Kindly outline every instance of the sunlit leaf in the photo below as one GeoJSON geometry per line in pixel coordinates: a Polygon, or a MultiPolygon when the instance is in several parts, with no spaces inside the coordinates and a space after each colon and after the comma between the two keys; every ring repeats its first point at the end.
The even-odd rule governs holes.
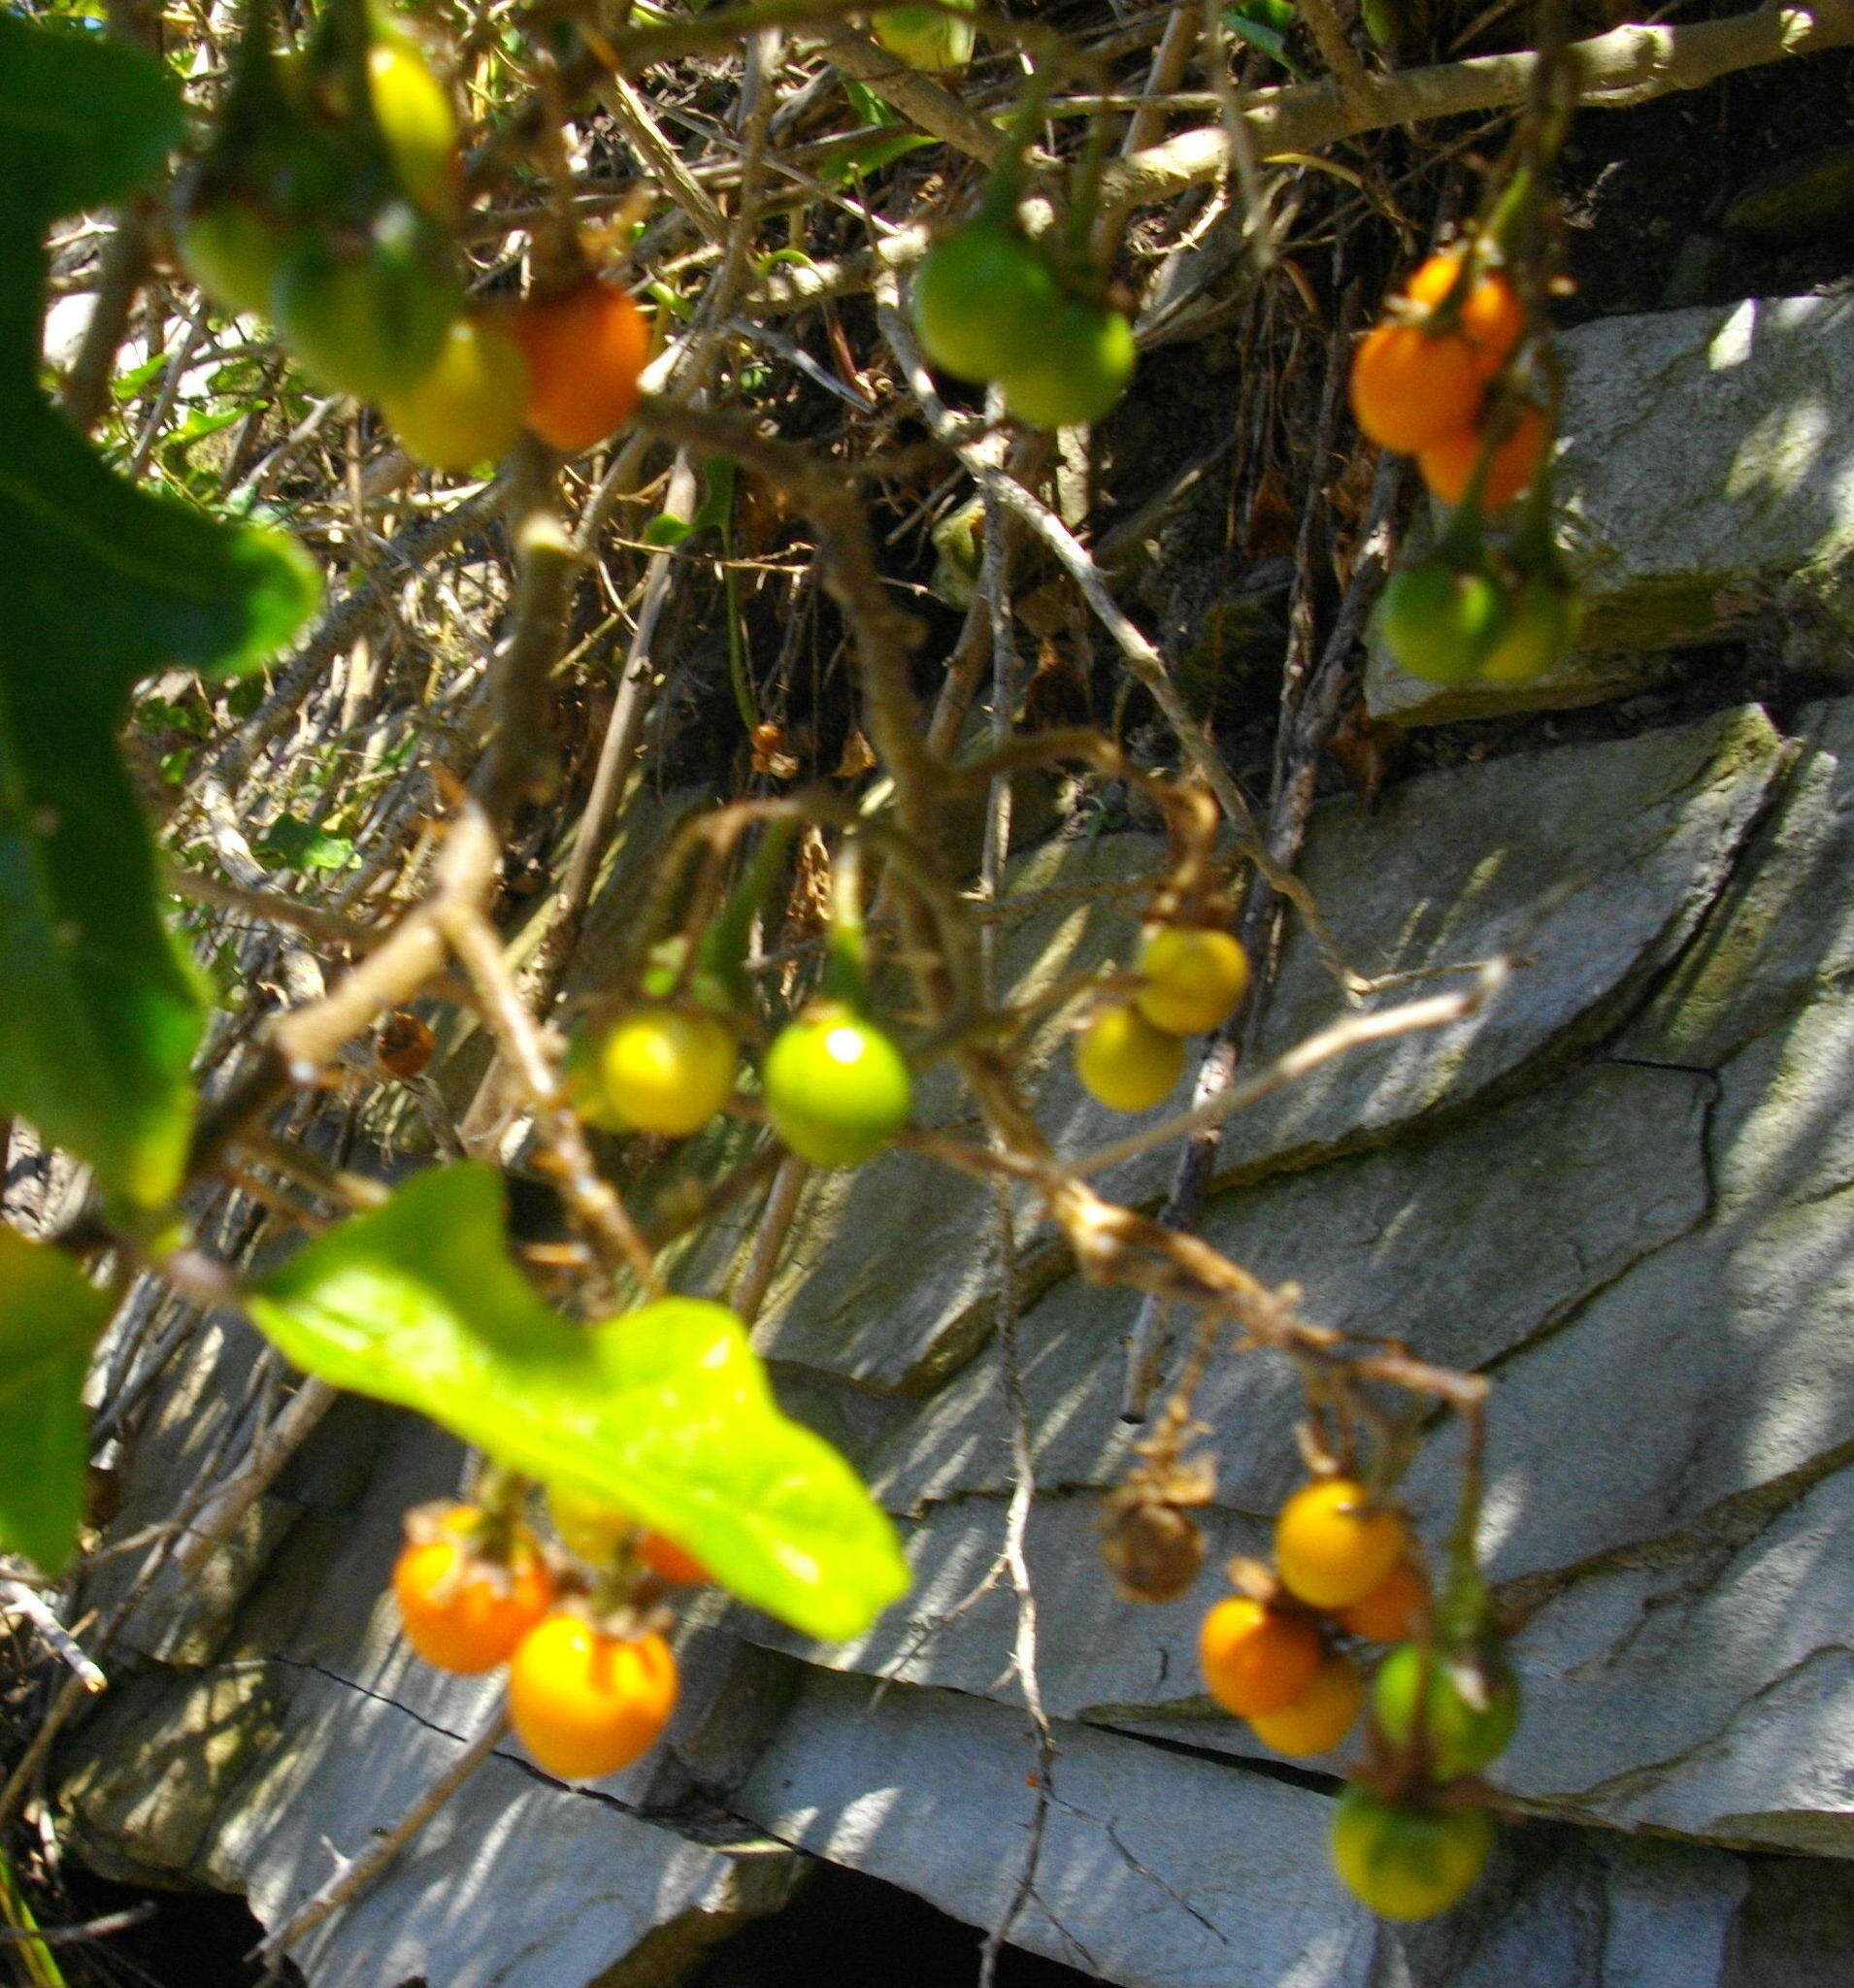
{"type": "Polygon", "coordinates": [[[0,1545],[23,1555],[48,1574],[58,1570],[74,1548],[82,1516],[87,1457],[86,1418],[80,1397],[92,1346],[109,1313],[109,1299],[90,1284],[69,1258],[0,1226],[0,1545]]]}
{"type": "Polygon", "coordinates": [[[815,1434],[781,1413],[739,1320],[722,1307],[696,1299],[668,1299],[588,1329],[565,1320],[540,1301],[506,1252],[500,1177],[484,1167],[461,1164],[417,1176],[381,1209],[348,1222],[299,1252],[251,1297],[253,1316],[292,1362],[341,1386],[419,1410],[512,1469],[612,1504],[689,1548],[731,1591],[810,1635],[835,1640],[859,1634],[906,1586],[907,1574],[892,1529],[843,1457],[815,1434]]]}

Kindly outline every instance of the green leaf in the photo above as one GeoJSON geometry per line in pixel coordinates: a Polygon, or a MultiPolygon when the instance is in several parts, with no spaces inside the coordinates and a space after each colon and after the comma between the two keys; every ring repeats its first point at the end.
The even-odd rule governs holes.
{"type": "Polygon", "coordinates": [[[1295,58],[1289,39],[1295,17],[1293,7],[1275,4],[1273,0],[1248,0],[1248,4],[1226,11],[1226,26],[1235,37],[1252,46],[1298,77],[1305,77],[1306,72],[1295,58]]]}
{"type": "Polygon", "coordinates": [[[353,839],[333,834],[286,813],[276,818],[252,852],[263,861],[286,868],[309,871],[338,871],[350,867],[354,860],[353,839]]]}
{"type": "Polygon", "coordinates": [[[432,1169],[404,1186],[386,1206],[326,1234],[272,1275],[249,1300],[253,1317],[292,1362],[338,1385],[419,1410],[511,1469],[618,1507],[693,1551],[731,1591],[814,1638],[854,1637],[905,1589],[908,1576],[892,1529],[846,1462],[818,1436],[781,1413],[739,1319],[720,1306],[697,1299],[667,1299],[588,1329],[568,1322],[541,1303],[506,1252],[501,1179],[485,1166],[432,1169]]]}
{"type": "Polygon", "coordinates": [[[56,215],[126,193],[158,165],[181,129],[179,96],[153,60],[80,28],[45,28],[0,13],[0,162],[9,191],[0,215],[0,541],[8,547],[9,587],[0,628],[0,1111],[21,1113],[49,1139],[92,1162],[104,1186],[147,1206],[166,1200],[181,1179],[193,1105],[187,1069],[204,1022],[199,982],[161,920],[153,845],[115,743],[138,679],[180,663],[221,678],[263,659],[290,635],[315,601],[316,580],[309,561],[282,537],[257,528],[228,526],[179,501],[142,493],[116,478],[43,398],[37,382],[45,284],[44,229],[56,215]]]}
{"type": "Polygon", "coordinates": [[[30,1559],[45,1573],[56,1573],[74,1548],[83,1511],[87,1455],[87,1422],[80,1397],[92,1346],[112,1309],[107,1294],[94,1288],[68,1257],[0,1227],[0,1544],[30,1559]]]}
{"type": "Polygon", "coordinates": [[[829,159],[819,165],[817,176],[823,182],[834,185],[846,185],[894,162],[913,151],[937,142],[930,138],[890,124],[884,132],[871,137],[868,141],[832,154],[829,159]]]}
{"type": "Polygon", "coordinates": [[[648,521],[640,535],[641,543],[651,547],[668,548],[679,545],[692,535],[693,527],[690,522],[670,513],[663,513],[648,521]]]}
{"type": "Polygon", "coordinates": [[[6,161],[8,202],[29,207],[46,218],[101,204],[129,192],[154,172],[182,133],[182,108],[178,88],[156,60],[96,32],[74,26],[45,27],[30,24],[16,14],[0,13],[0,160],[6,161]]]}

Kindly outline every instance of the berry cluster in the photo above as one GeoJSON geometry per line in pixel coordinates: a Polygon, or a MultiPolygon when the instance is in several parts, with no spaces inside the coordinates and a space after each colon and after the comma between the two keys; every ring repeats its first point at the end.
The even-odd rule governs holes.
{"type": "Polygon", "coordinates": [[[966,381],[999,384],[1008,412],[1032,427],[1049,429],[1097,422],[1119,401],[1135,367],[1135,347],[1130,319],[1093,293],[1099,288],[1026,236],[1013,212],[986,208],[938,244],[920,266],[912,293],[913,325],[930,359],[946,372],[966,381]]]}
{"type": "MultiPolygon", "coordinates": [[[[761,1077],[766,1113],[788,1149],[818,1167],[854,1167],[887,1146],[906,1121],[913,1091],[907,1061],[893,1040],[851,1002],[828,997],[809,1004],[775,1036],[763,1060],[761,1077]]],[[[683,1137],[701,1128],[733,1097],[740,1055],[740,1041],[729,1021],[704,1008],[646,1001],[624,1008],[609,1025],[578,1044],[568,1074],[574,1102],[583,1116],[606,1130],[683,1137]]]]}
{"type": "Polygon", "coordinates": [[[1076,1042],[1076,1073],[1087,1093],[1113,1110],[1135,1113],[1156,1105],[1174,1088],[1184,1069],[1184,1037],[1215,1030],[1233,1013],[1246,992],[1250,976],[1247,955],[1239,941],[1224,929],[1199,925],[1162,924],[1145,935],[1138,966],[1140,983],[1131,1000],[1101,1007],[1076,1042]]]}
{"type": "Polygon", "coordinates": [[[543,1544],[515,1514],[464,1504],[426,1508],[408,1515],[408,1541],[393,1569],[392,1585],[407,1641],[425,1662],[455,1674],[480,1675],[507,1665],[510,1722],[536,1763],[568,1778],[599,1778],[628,1766],[656,1742],[674,1707],[679,1686],[675,1658],[656,1625],[655,1600],[665,1586],[706,1582],[707,1571],[684,1549],[609,1508],[555,1487],[548,1502],[561,1545],[586,1565],[579,1568],[543,1544]]]}
{"type": "Polygon", "coordinates": [[[277,53],[264,8],[253,7],[214,143],[182,187],[175,233],[182,259],[203,289],[227,312],[268,315],[299,364],[322,388],[376,402],[410,456],[436,469],[466,470],[501,457],[526,428],[551,447],[574,453],[604,440],[634,412],[649,345],[646,320],[626,291],[594,277],[574,254],[563,257],[559,281],[517,304],[466,304],[455,230],[463,206],[458,128],[448,93],[415,38],[388,8],[362,0],[329,0],[301,57],[277,53]]]}
{"type": "Polygon", "coordinates": [[[1534,344],[1520,300],[1500,267],[1491,238],[1478,238],[1471,248],[1434,254],[1418,269],[1385,319],[1367,333],[1354,357],[1350,382],[1352,406],[1362,431],[1386,448],[1412,454],[1430,491],[1458,510],[1437,550],[1392,576],[1380,605],[1377,627],[1384,644],[1406,670],[1432,682],[1519,684],[1540,676],[1563,659],[1575,636],[1580,605],[1551,541],[1544,472],[1554,426],[1545,409],[1518,389],[1523,356],[1534,344]],[[1504,548],[1487,544],[1484,515],[1512,505],[1533,491],[1528,513],[1504,548]]]}
{"type": "Polygon", "coordinates": [[[1332,1853],[1341,1878],[1364,1903],[1386,1917],[1415,1921],[1446,1910],[1473,1884],[1492,1845],[1492,1827],[1471,1779],[1506,1749],[1520,1715],[1518,1687],[1484,1629],[1444,1637],[1451,1611],[1434,1609],[1411,1532],[1399,1512],[1376,1503],[1350,1477],[1328,1474],[1300,1488],[1276,1517],[1274,1570],[1238,1562],[1232,1570],[1246,1591],[1213,1605],[1200,1628],[1200,1663],[1209,1694],[1275,1751],[1297,1758],[1326,1753],[1349,1735],[1368,1697],[1360,1645],[1390,1645],[1371,1680],[1369,1761],[1336,1809],[1332,1853]]]}

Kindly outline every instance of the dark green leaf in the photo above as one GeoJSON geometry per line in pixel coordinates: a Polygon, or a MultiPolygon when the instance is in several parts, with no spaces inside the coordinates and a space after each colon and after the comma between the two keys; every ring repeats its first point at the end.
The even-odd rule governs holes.
{"type": "Polygon", "coordinates": [[[8,203],[28,207],[42,219],[101,204],[133,190],[156,169],[181,135],[182,118],[180,91],[156,60],[100,33],[74,26],[46,27],[29,23],[14,13],[0,13],[0,167],[5,168],[8,203]]]}
{"type": "Polygon", "coordinates": [[[192,1113],[188,1065],[203,1022],[199,985],[160,919],[152,845],[115,745],[136,680],[179,663],[223,677],[269,655],[299,624],[316,594],[313,568],[288,542],[267,531],[227,526],[180,502],[145,494],[120,481],[44,400],[36,383],[45,276],[43,230],[56,213],[124,193],[157,164],[180,130],[178,98],[158,64],[83,30],[42,28],[0,14],[0,159],[10,170],[0,224],[0,542],[8,547],[9,587],[0,632],[0,1111],[16,1111],[94,1164],[105,1186],[147,1205],[164,1200],[178,1183],[192,1113]]]}
{"type": "Polygon", "coordinates": [[[302,1250],[251,1296],[252,1314],[291,1361],[339,1385],[419,1410],[510,1468],[614,1505],[688,1548],[733,1592],[813,1637],[856,1636],[906,1587],[907,1574],[892,1529],[844,1460],[815,1434],[781,1414],[739,1320],[721,1307],[694,1299],[669,1299],[586,1330],[546,1308],[517,1271],[504,1246],[502,1184],[492,1169],[461,1164],[417,1176],[381,1209],[350,1221],[302,1250]]]}
{"type": "Polygon", "coordinates": [[[930,138],[890,125],[885,132],[872,136],[865,142],[833,154],[818,167],[818,179],[836,186],[848,184],[934,142],[930,138]]]}
{"type": "Polygon", "coordinates": [[[91,1286],[70,1259],[0,1226],[0,1545],[25,1556],[46,1573],[56,1573],[73,1550],[82,1517],[87,1457],[86,1417],[80,1398],[91,1349],[110,1310],[108,1296],[91,1286]]]}

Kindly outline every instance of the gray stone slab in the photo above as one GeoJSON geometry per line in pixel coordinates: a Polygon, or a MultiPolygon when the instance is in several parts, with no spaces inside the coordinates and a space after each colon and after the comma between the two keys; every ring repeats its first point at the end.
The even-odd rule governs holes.
{"type": "MultiPolygon", "coordinates": [[[[1324,1853],[1329,1801],[1306,1789],[1075,1726],[1059,1727],[1055,1791],[1035,1889],[1014,1936],[1016,1943],[1133,1988],[1367,1988],[1375,1935],[1372,1920],[1340,1888],[1324,1853]]],[[[878,1698],[865,1681],[821,1674],[809,1684],[792,1720],[741,1790],[734,1806],[779,1839],[903,1886],[973,1924],[989,1925],[1018,1883],[1034,1800],[1028,1778],[1036,1758],[1027,1721],[1010,1711],[954,1694],[897,1688],[878,1698]]]]}
{"type": "MultiPolygon", "coordinates": [[[[1210,1205],[1200,1227],[1205,1239],[1269,1282],[1298,1281],[1308,1318],[1348,1333],[1399,1335],[1426,1359],[1476,1369],[1546,1330],[1641,1257],[1694,1227],[1708,1207],[1702,1131],[1713,1085],[1691,1072],[1600,1065],[1436,1134],[1226,1193],[1210,1205]]],[[[1137,1296],[1069,1278],[1029,1310],[1020,1330],[1039,1483],[1050,1489],[1112,1486],[1123,1475],[1142,1426],[1121,1419],[1125,1364],[1119,1346],[1137,1309],[1137,1296]]],[[[877,1494],[898,1513],[975,1491],[1006,1491],[1010,1481],[1008,1407],[996,1348],[975,1362],[886,1439],[871,1464],[877,1494]]],[[[1201,1416],[1214,1428],[1221,1502],[1259,1515],[1273,1509],[1300,1474],[1291,1432],[1299,1382],[1285,1362],[1258,1353],[1219,1359],[1199,1395],[1201,1416]]]]}
{"type": "MultiPolygon", "coordinates": [[[[689,1917],[713,1919],[715,1933],[780,1902],[794,1872],[790,1856],[776,1845],[748,1839],[735,1855],[631,1815],[606,1796],[565,1786],[537,1773],[513,1752],[494,1754],[364,1895],[291,1951],[312,1988],[389,1988],[417,1980],[426,1988],[580,1988],[622,1959],[659,1929],[689,1917]]],[[[335,1852],[355,1853],[392,1824],[460,1752],[464,1740],[315,1671],[281,1664],[260,1667],[276,1722],[272,1741],[236,1783],[215,1787],[212,1801],[149,1810],[143,1750],[66,1788],[80,1841],[92,1855],[122,1842],[151,1873],[245,1892],[261,1922],[280,1925],[330,1877],[335,1852]]],[[[211,1673],[175,1679],[163,1699],[167,1719],[144,1726],[142,1743],[185,1760],[227,1683],[211,1673]]]]}
{"type": "MultiPolygon", "coordinates": [[[[1056,1716],[1109,1719],[1126,1707],[1178,1707],[1235,1729],[1205,1698],[1197,1668],[1197,1627],[1211,1598],[1226,1590],[1219,1568],[1232,1553],[1264,1550],[1267,1528],[1238,1515],[1211,1510],[1205,1519],[1211,1549],[1193,1592],[1167,1606],[1132,1606],[1117,1597],[1099,1552],[1099,1499],[1050,1495],[1036,1499],[1026,1528],[1025,1552],[1046,1632],[1039,1670],[1045,1703],[1056,1716]]],[[[861,1639],[828,1646],[807,1645],[776,1626],[755,1626],[751,1633],[820,1665],[1020,1704],[1022,1690],[1013,1666],[1016,1601],[1002,1572],[988,1583],[1004,1544],[1007,1500],[977,1494],[936,1506],[922,1520],[902,1527],[912,1576],[909,1594],[861,1639]]],[[[1234,1751],[1262,1754],[1243,1727],[1234,1751]]]]}
{"type": "MultiPolygon", "coordinates": [[[[1672,956],[1720,890],[1776,771],[1780,746],[1764,714],[1752,707],[1656,734],[1442,772],[1398,787],[1374,815],[1341,802],[1316,812],[1302,871],[1352,962],[1370,975],[1427,975],[1516,947],[1526,959],[1497,1002],[1467,1023],[1391,1042],[1328,1065],[1230,1122],[1225,1139],[1225,1177],[1250,1177],[1379,1142],[1432,1110],[1462,1110],[1479,1091],[1538,1073],[1620,1015],[1649,975],[1672,956]]],[[[850,1176],[825,1176],[812,1184],[759,1333],[773,1358],[833,1371],[870,1388],[924,1391],[973,1353],[987,1329],[989,1197],[913,1154],[891,1153],[850,1176]]],[[[1021,989],[1131,951],[1138,893],[1109,908],[1034,892],[1078,891],[1150,869],[1153,845],[1131,838],[1040,854],[1022,876],[1033,914],[1001,942],[1001,984],[1021,989]]],[[[1075,1085],[1062,1027],[1039,1030],[1025,1066],[1057,1150],[1076,1155],[1138,1123],[1101,1111],[1075,1085]]],[[[1342,997],[1303,932],[1287,946],[1261,1050],[1271,1056],[1344,1012],[1342,997]]],[[[1107,1190],[1133,1201],[1156,1199],[1170,1172],[1170,1154],[1156,1150],[1104,1177],[1107,1190]]],[[[1031,1248],[1032,1290],[1058,1267],[1031,1248]]],[[[955,1105],[943,1091],[924,1115],[945,1119],[955,1105]]],[[[715,1242],[702,1276],[735,1246],[715,1242]]],[[[1387,1004],[1408,997],[1404,986],[1375,998],[1387,1004]]]]}
{"type": "Polygon", "coordinates": [[[1847,1625],[1854,1620],[1854,1472],[1833,1472],[1760,1524],[1757,1508],[1721,1510],[1674,1541],[1573,1577],[1530,1617],[1515,1647],[1528,1707],[1513,1748],[1501,1764],[1497,1778],[1520,1797],[1631,1828],[1648,1828],[1740,1844],[1854,1858],[1854,1657],[1847,1625]]]}
{"type": "Polygon", "coordinates": [[[1410,677],[1378,651],[1367,671],[1367,705],[1374,714],[1408,724],[1442,722],[1499,712],[1582,704],[1639,689],[1660,672],[1657,651],[1742,630],[1753,617],[1794,601],[1802,613],[1846,613],[1840,572],[1854,548],[1854,298],[1779,298],[1592,321],[1561,337],[1567,382],[1558,480],[1566,546],[1589,604],[1581,653],[1550,677],[1520,687],[1440,687],[1410,677]]]}
{"type": "MultiPolygon", "coordinates": [[[[1432,1110],[1460,1110],[1488,1086],[1540,1072],[1618,1020],[1652,974],[1672,961],[1723,887],[1776,773],[1780,745],[1765,714],[1753,707],[1632,739],[1469,765],[1404,783],[1370,816],[1343,803],[1319,812],[1302,871],[1358,968],[1374,975],[1430,973],[1515,949],[1525,960],[1498,1000],[1464,1024],[1405,1038],[1332,1063],[1229,1122],[1222,1164],[1228,1176],[1305,1163],[1329,1152],[1370,1144],[1432,1110]]],[[[1287,945],[1262,1045],[1273,1054],[1335,1018],[1339,1003],[1303,932],[1287,945]]],[[[1410,997],[1407,985],[1377,998],[1387,1004],[1410,997]]]]}
{"type": "Polygon", "coordinates": [[[1848,1957],[1854,1953],[1854,1868],[1810,1860],[1769,1858],[1752,1862],[1750,1892],[1739,1917],[1734,1966],[1726,1988],[1843,1988],[1849,1976],[1848,1957]]]}
{"type": "MultiPolygon", "coordinates": [[[[1639,1264],[1595,1297],[1556,1335],[1512,1356],[1490,1407],[1486,1537],[1498,1577],[1566,1567],[1692,1526],[1707,1509],[1816,1464],[1854,1436],[1854,992],[1838,991],[1747,1047],[1725,1069],[1710,1144],[1716,1213],[1707,1226],[1639,1264]]],[[[1443,1522],[1460,1446],[1451,1428],[1418,1464],[1408,1486],[1417,1508],[1443,1522]]]]}
{"type": "MultiPolygon", "coordinates": [[[[1128,1988],[1724,1988],[1734,1918],[1747,1880],[1739,1858],[1670,1845],[1595,1842],[1572,1831],[1533,1828],[1507,1833],[1483,1881],[1459,1909],[1423,1928],[1395,1928],[1365,1916],[1332,1878],[1325,1846],[1331,1798],[1305,1786],[1092,1727],[1058,1724],[1051,1809],[1032,1897],[1013,1936],[1019,1943],[1128,1988]]],[[[1020,1877],[1032,1805],[1032,1737],[1023,1716],[950,1693],[897,1687],[878,1697],[861,1681],[820,1675],[808,1684],[794,1718],[744,1787],[736,1804],[772,1834],[911,1890],[977,1925],[988,1925],[1020,1877]]]]}
{"type": "Polygon", "coordinates": [[[1854,699],[1837,698],[1809,706],[1798,716],[1793,764],[1777,805],[1755,838],[1716,911],[1619,1045],[1618,1054],[1713,1069],[1751,1038],[1854,969],[1854,905],[1846,885],[1854,873],[1854,699]]]}

